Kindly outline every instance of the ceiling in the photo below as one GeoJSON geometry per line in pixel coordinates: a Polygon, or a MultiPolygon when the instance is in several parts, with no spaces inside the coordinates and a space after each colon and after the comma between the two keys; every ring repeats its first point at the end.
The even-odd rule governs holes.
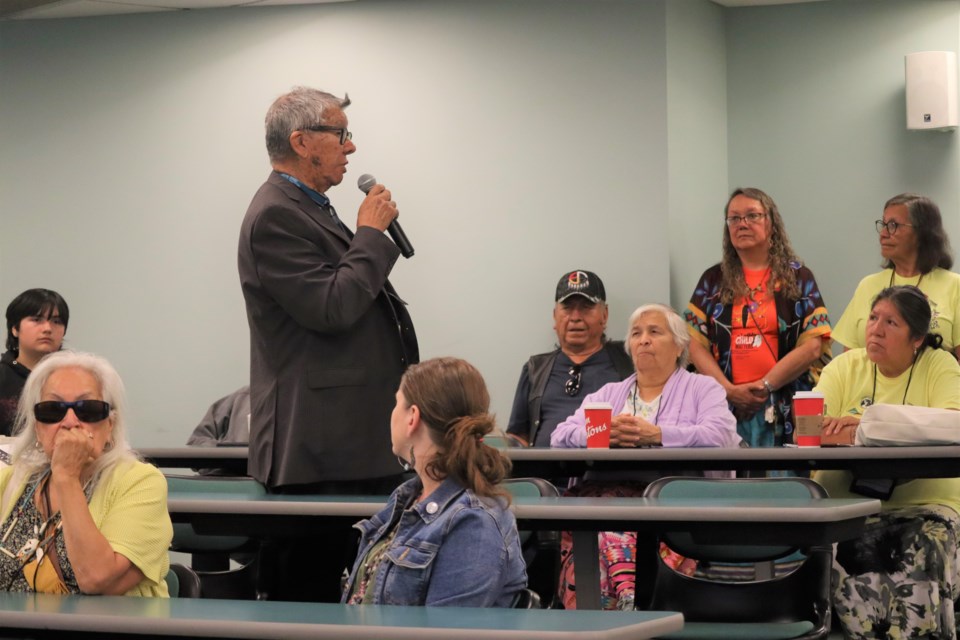
{"type": "MultiPolygon", "coordinates": [[[[0,0],[0,19],[39,19],[70,18],[168,11],[237,7],[320,4],[334,2],[343,2],[352,0],[0,0]]],[[[723,6],[732,7],[784,4],[819,1],[824,0],[711,0],[723,6]]]]}

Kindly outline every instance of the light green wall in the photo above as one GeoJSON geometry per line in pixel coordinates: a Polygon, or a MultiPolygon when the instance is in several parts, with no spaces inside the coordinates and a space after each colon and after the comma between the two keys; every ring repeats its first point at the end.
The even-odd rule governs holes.
{"type": "Polygon", "coordinates": [[[361,198],[356,177],[370,171],[393,190],[416,256],[395,266],[392,281],[410,305],[424,356],[459,355],[477,364],[490,385],[495,410],[505,425],[521,366],[530,354],[551,349],[553,292],[560,275],[576,267],[600,272],[610,293],[610,335],[623,335],[627,315],[640,301],[668,299],[667,270],[648,275],[648,265],[667,265],[668,243],[646,246],[647,239],[668,237],[664,1],[592,0],[520,2],[366,1],[341,4],[148,14],[71,20],[0,22],[0,207],[0,301],[36,285],[60,290],[72,307],[68,346],[104,353],[119,369],[130,391],[135,445],[181,444],[211,402],[247,380],[248,332],[236,271],[236,245],[241,217],[269,169],[263,146],[263,115],[273,98],[299,83],[351,94],[350,124],[357,147],[345,183],[329,192],[342,216],[352,224],[361,198]]]}
{"type": "Polygon", "coordinates": [[[904,55],[923,50],[960,50],[960,3],[955,0],[847,0],[786,6],[725,11],[728,49],[729,170],[731,186],[757,186],[767,191],[778,203],[795,250],[815,272],[833,321],[838,319],[861,277],[880,269],[879,244],[873,221],[881,217],[883,203],[898,192],[913,191],[930,196],[939,204],[955,248],[960,244],[960,134],[905,130],[904,55]]]}
{"type": "Polygon", "coordinates": [[[721,251],[722,207],[728,192],[727,163],[727,105],[726,84],[727,76],[726,43],[722,7],[706,0],[682,0],[668,3],[667,10],[668,184],[670,204],[670,302],[679,310],[685,307],[703,270],[719,259],[721,251]]]}
{"type": "Polygon", "coordinates": [[[453,354],[476,362],[490,384],[494,408],[505,425],[520,365],[529,354],[551,348],[552,290],[561,272],[581,266],[601,273],[610,295],[612,337],[623,335],[627,314],[640,303],[658,300],[684,306],[700,272],[719,258],[720,210],[730,187],[751,184],[767,189],[781,205],[797,252],[814,268],[835,318],[858,280],[879,263],[873,222],[884,199],[907,188],[927,193],[941,203],[954,244],[960,244],[960,154],[957,135],[906,132],[903,122],[903,54],[919,49],[960,49],[960,5],[954,0],[849,0],[726,10],[705,0],[492,0],[481,2],[364,0],[345,4],[189,12],[0,24],[0,302],[31,286],[60,290],[72,306],[68,345],[101,353],[115,362],[130,389],[135,445],[180,444],[213,399],[246,382],[249,340],[235,262],[238,225],[251,197],[268,172],[262,139],[262,117],[273,97],[299,83],[351,94],[350,120],[358,148],[344,184],[330,192],[341,214],[352,224],[360,196],[354,181],[363,172],[374,173],[393,190],[418,255],[397,265],[392,279],[411,307],[425,357],[453,354]]]}

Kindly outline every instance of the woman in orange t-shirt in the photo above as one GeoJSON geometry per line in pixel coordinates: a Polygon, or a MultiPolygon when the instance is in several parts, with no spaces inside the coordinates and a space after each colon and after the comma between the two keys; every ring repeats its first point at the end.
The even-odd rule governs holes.
{"type": "Polygon", "coordinates": [[[830,326],[827,312],[812,272],[804,267],[791,248],[781,216],[773,199],[759,189],[741,188],[734,191],[726,204],[722,262],[704,271],[684,314],[692,339],[690,347],[691,360],[699,372],[713,377],[724,386],[729,401],[738,421],[738,433],[751,447],[776,446],[792,442],[794,426],[790,406],[794,391],[811,389],[819,378],[819,372],[830,359],[830,326]]]}

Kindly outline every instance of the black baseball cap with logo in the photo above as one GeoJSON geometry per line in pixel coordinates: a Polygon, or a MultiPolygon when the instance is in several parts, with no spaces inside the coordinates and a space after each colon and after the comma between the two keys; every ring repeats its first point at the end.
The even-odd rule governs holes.
{"type": "Polygon", "coordinates": [[[564,275],[557,284],[555,301],[559,303],[573,296],[578,295],[582,296],[594,303],[605,303],[605,289],[603,283],[595,273],[583,270],[575,270],[564,275]]]}

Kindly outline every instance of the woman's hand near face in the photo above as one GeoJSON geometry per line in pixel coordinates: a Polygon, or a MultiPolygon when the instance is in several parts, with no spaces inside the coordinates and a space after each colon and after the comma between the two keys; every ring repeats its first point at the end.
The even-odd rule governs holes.
{"type": "Polygon", "coordinates": [[[94,461],[96,454],[93,437],[87,431],[79,427],[59,429],[54,439],[54,446],[51,458],[51,472],[54,476],[79,479],[84,468],[94,461]]]}
{"type": "Polygon", "coordinates": [[[659,427],[637,416],[623,414],[613,416],[611,422],[610,447],[632,447],[661,444],[661,431],[659,427]]]}

